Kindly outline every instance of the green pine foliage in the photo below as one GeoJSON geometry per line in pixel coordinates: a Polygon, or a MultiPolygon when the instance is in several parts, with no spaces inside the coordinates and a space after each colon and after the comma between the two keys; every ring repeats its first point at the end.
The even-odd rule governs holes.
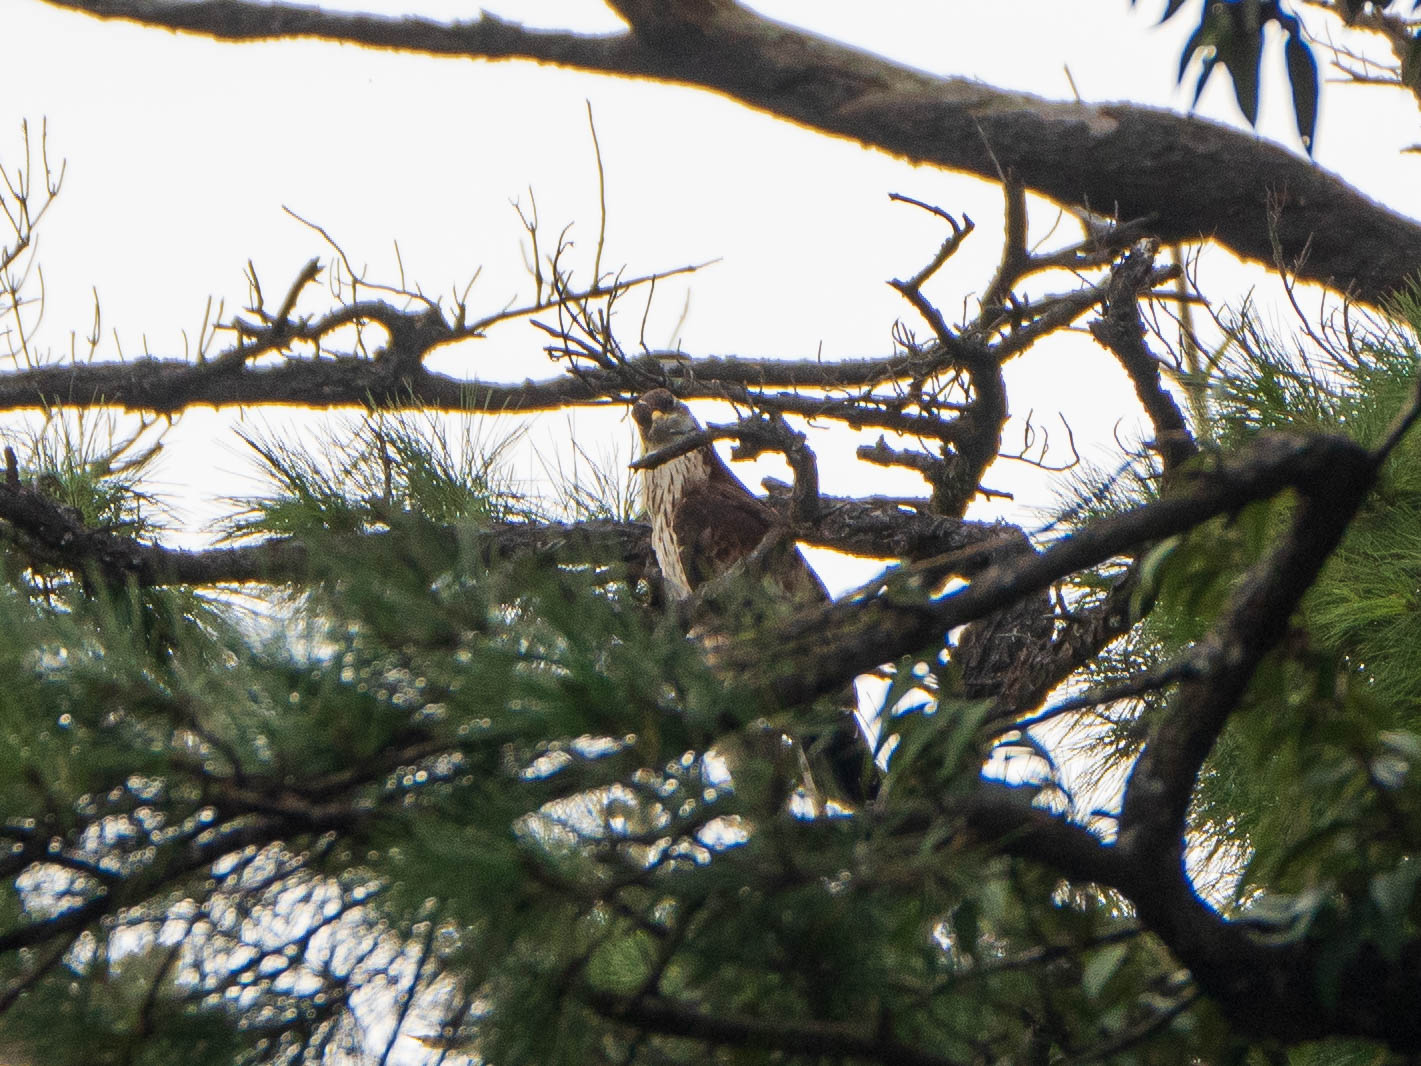
{"type": "MultiPolygon", "coordinates": [[[[1194,816],[1193,874],[1202,893],[1243,913],[1289,921],[1292,936],[1314,939],[1339,966],[1367,943],[1383,949],[1415,934],[1421,911],[1413,853],[1421,839],[1421,791],[1415,771],[1421,753],[1421,634],[1421,441],[1413,433],[1394,450],[1371,497],[1306,599],[1283,646],[1266,661],[1206,766],[1194,816]],[[1360,903],[1343,906],[1344,893],[1360,903]]],[[[1381,441],[1414,392],[1419,353],[1414,340],[1421,309],[1414,300],[1398,304],[1393,322],[1356,325],[1285,345],[1245,314],[1232,324],[1230,345],[1216,362],[1207,427],[1197,427],[1206,451],[1193,461],[1201,467],[1260,432],[1320,431],[1346,435],[1370,447],[1381,441]]],[[[1294,502],[1287,495],[1206,524],[1145,554],[1136,606],[1144,621],[1092,666],[1090,682],[1104,686],[1181,659],[1206,633],[1246,568],[1262,557],[1283,529],[1294,502]]],[[[1149,732],[1153,709],[1171,697],[1167,686],[1076,719],[1098,762],[1099,776],[1131,755],[1149,732]]],[[[1087,511],[1121,509],[1160,491],[1157,471],[1082,481],[1087,511]]],[[[1335,1048],[1294,1053],[1295,1062],[1345,1061],[1335,1048]]]]}

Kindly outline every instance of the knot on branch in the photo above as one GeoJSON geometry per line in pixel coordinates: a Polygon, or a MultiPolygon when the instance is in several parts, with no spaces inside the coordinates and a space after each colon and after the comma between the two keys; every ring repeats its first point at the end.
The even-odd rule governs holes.
{"type": "Polygon", "coordinates": [[[376,360],[394,381],[405,382],[423,372],[423,358],[437,345],[456,339],[456,335],[437,307],[432,306],[418,311],[397,312],[387,315],[381,322],[390,334],[388,344],[376,352],[376,360]]]}

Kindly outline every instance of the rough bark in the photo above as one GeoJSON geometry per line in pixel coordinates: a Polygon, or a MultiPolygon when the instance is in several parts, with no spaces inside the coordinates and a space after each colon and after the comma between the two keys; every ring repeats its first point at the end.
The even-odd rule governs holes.
{"type": "MultiPolygon", "coordinates": [[[[55,406],[102,406],[167,414],[202,406],[292,405],[303,407],[427,407],[441,410],[492,413],[529,413],[575,406],[605,405],[639,375],[674,385],[678,395],[687,398],[745,398],[748,389],[842,389],[866,387],[907,377],[915,372],[914,360],[904,355],[831,362],[706,356],[690,361],[682,353],[672,362],[655,353],[628,362],[624,369],[581,368],[574,374],[507,384],[463,380],[423,369],[418,362],[432,347],[424,344],[408,351],[390,349],[389,358],[350,356],[291,359],[279,365],[155,358],[38,367],[0,375],[0,409],[9,410],[55,406]]],[[[885,410],[877,412],[827,397],[786,394],[765,396],[765,402],[792,414],[841,416],[848,424],[908,432],[924,428],[929,420],[885,410]]]]}

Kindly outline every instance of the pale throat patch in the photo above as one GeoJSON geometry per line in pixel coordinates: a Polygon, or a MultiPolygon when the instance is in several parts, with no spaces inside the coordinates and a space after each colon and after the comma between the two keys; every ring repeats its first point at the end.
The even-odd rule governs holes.
{"type": "Polygon", "coordinates": [[[697,452],[674,458],[652,469],[643,471],[643,486],[647,508],[652,524],[652,545],[668,590],[675,599],[683,599],[691,595],[692,590],[672,526],[675,513],[690,486],[702,484],[709,478],[709,469],[704,456],[697,452]]]}

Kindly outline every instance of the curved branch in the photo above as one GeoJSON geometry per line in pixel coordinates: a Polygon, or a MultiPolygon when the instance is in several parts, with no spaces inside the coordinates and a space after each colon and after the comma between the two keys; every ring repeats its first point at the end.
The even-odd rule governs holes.
{"type": "Polygon", "coordinates": [[[1274,550],[1243,576],[1223,615],[1189,656],[1200,668],[1185,679],[1130,775],[1122,801],[1120,847],[1162,866],[1182,866],[1186,815],[1199,771],[1264,655],[1283,639],[1296,608],[1347,529],[1374,482],[1377,460],[1363,449],[1337,449],[1328,465],[1297,487],[1303,498],[1285,535],[1274,550]]]}
{"type": "Polygon", "coordinates": [[[1274,266],[1280,257],[1304,279],[1331,285],[1373,305],[1403,288],[1421,267],[1421,224],[1377,204],[1300,156],[1221,124],[1136,105],[1056,102],[955,77],[936,77],[764,18],[727,0],[694,4],[692,13],[663,33],[643,19],[637,32],[598,37],[528,29],[488,16],[462,24],[344,14],[289,4],[258,4],[244,0],[45,0],[57,7],[238,41],[308,37],[402,51],[499,59],[528,59],[584,70],[698,86],[756,109],[908,159],[997,180],[1007,172],[1024,186],[1061,204],[1123,219],[1144,218],[1166,244],[1212,238],[1243,258],[1274,266]],[[1274,218],[1269,204],[1284,205],[1274,218]]]}
{"type": "MultiPolygon", "coordinates": [[[[1114,354],[1130,378],[1138,398],[1155,428],[1155,449],[1159,452],[1165,473],[1170,473],[1198,453],[1197,445],[1182,413],[1160,378],[1159,363],[1146,344],[1144,324],[1139,309],[1140,294],[1166,280],[1155,272],[1153,264],[1159,245],[1151,240],[1141,240],[1111,277],[1104,313],[1088,325],[1092,336],[1114,354]]],[[[1176,265],[1164,269],[1175,279],[1183,275],[1176,265]]]]}
{"type": "Polygon", "coordinates": [[[723,652],[723,662],[754,688],[768,690],[780,706],[798,706],[831,691],[882,663],[941,645],[947,631],[1001,609],[1070,574],[1095,565],[1131,549],[1192,528],[1214,516],[1234,512],[1250,502],[1270,497],[1286,488],[1331,484],[1331,469],[1355,469],[1359,455],[1372,462],[1366,451],[1344,437],[1266,434],[1213,469],[1187,479],[1165,497],[1123,514],[1102,520],[1036,555],[1008,551],[999,562],[992,556],[1014,540],[1009,536],[901,569],[830,605],[803,612],[777,635],[777,655],[767,662],[760,641],[739,642],[723,652]],[[949,576],[977,573],[967,587],[933,599],[929,594],[949,576]]]}

